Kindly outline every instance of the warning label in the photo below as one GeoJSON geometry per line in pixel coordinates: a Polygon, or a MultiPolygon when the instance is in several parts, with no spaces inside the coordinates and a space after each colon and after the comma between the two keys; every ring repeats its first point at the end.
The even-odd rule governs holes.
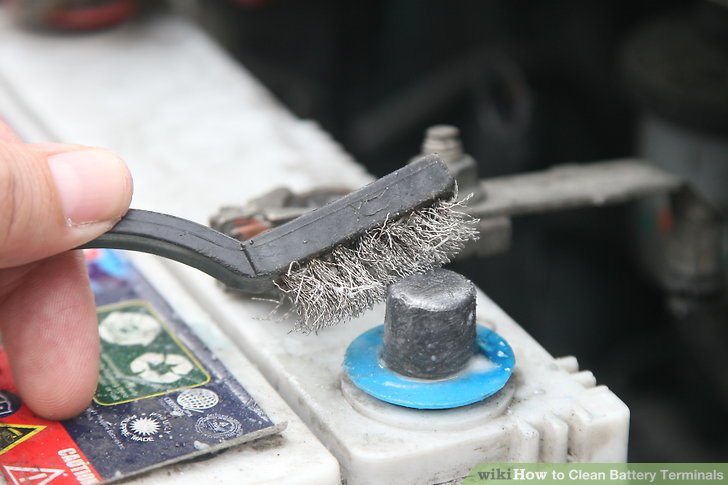
{"type": "Polygon", "coordinates": [[[18,485],[22,484],[27,485],[45,485],[51,483],[56,478],[63,474],[65,470],[49,468],[25,467],[4,466],[6,474],[14,484],[18,485]]]}
{"type": "MultiPolygon", "coordinates": [[[[0,403],[12,403],[12,411],[4,417],[0,416],[0,469],[5,476],[7,482],[18,485],[74,485],[79,484],[88,485],[100,482],[100,476],[82,452],[78,451],[73,456],[73,462],[60,454],[59,450],[76,450],[75,442],[66,430],[61,422],[49,421],[36,416],[18,399],[11,372],[1,372],[8,367],[7,355],[0,346],[0,395],[4,396],[0,403]],[[77,469],[75,473],[71,468],[77,469]]],[[[0,409],[10,410],[6,405],[0,409]]]]}
{"type": "Polygon", "coordinates": [[[0,454],[3,454],[17,445],[43,430],[45,426],[28,425],[18,424],[10,424],[0,423],[0,454]]]}
{"type": "Polygon", "coordinates": [[[78,483],[84,485],[98,483],[95,470],[93,470],[90,464],[82,455],[79,451],[74,448],[66,448],[58,451],[57,455],[62,459],[65,464],[67,469],[71,472],[78,483]]]}

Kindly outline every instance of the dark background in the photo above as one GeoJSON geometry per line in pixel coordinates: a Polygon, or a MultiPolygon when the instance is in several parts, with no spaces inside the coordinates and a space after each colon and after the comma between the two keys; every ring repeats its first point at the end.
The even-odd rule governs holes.
{"type": "MultiPolygon", "coordinates": [[[[560,0],[533,2],[506,0],[385,0],[365,1],[259,0],[237,1],[218,0],[205,3],[198,20],[298,116],[315,119],[374,174],[385,175],[418,153],[424,130],[432,124],[449,123],[461,128],[465,149],[477,160],[481,177],[541,169],[557,163],[605,159],[633,155],[639,111],[628,95],[619,66],[620,51],[630,35],[647,22],[666,14],[691,15],[698,6],[697,2],[672,0],[604,1],[560,0]]],[[[632,413],[629,461],[725,461],[728,457],[726,398],[717,389],[726,384],[728,368],[721,368],[685,342],[691,324],[668,312],[664,292],[642,272],[633,252],[628,205],[514,219],[513,247],[504,255],[455,264],[555,356],[573,355],[627,403],[632,413]]],[[[724,312],[719,323],[725,338],[724,312]]]]}

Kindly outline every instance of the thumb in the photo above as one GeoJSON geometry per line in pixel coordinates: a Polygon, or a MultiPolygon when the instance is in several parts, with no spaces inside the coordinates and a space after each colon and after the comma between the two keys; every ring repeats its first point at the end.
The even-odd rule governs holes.
{"type": "Polygon", "coordinates": [[[0,143],[0,268],[17,266],[71,249],[87,242],[108,230],[127,210],[132,196],[132,183],[130,174],[124,162],[116,155],[106,150],[74,146],[56,146],[53,154],[32,148],[32,144],[0,143]]]}

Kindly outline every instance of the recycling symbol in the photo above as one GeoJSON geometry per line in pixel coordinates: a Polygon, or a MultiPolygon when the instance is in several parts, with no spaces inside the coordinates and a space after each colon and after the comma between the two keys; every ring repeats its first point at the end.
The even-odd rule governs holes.
{"type": "Polygon", "coordinates": [[[151,316],[142,313],[125,311],[114,311],[107,315],[101,322],[99,328],[99,332],[101,339],[111,344],[126,346],[138,345],[142,345],[146,346],[156,339],[162,329],[161,325],[151,316]]]}
{"type": "Polygon", "coordinates": [[[164,354],[153,352],[149,352],[139,356],[130,363],[130,370],[139,377],[149,382],[169,384],[178,380],[191,372],[195,368],[189,359],[184,356],[177,354],[164,354]]]}

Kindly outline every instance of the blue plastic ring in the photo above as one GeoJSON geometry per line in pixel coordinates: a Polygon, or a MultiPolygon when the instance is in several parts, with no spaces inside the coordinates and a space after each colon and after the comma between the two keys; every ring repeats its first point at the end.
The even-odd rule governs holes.
{"type": "Polygon", "coordinates": [[[407,377],[393,371],[384,366],[380,358],[383,341],[384,326],[380,325],[365,332],[356,338],[347,349],[343,366],[352,382],[364,392],[386,402],[410,408],[421,409],[448,409],[476,403],[494,394],[504,387],[511,375],[515,364],[515,356],[509,344],[497,333],[482,326],[476,326],[476,343],[479,350],[464,369],[452,376],[443,379],[429,380],[407,377]]]}

